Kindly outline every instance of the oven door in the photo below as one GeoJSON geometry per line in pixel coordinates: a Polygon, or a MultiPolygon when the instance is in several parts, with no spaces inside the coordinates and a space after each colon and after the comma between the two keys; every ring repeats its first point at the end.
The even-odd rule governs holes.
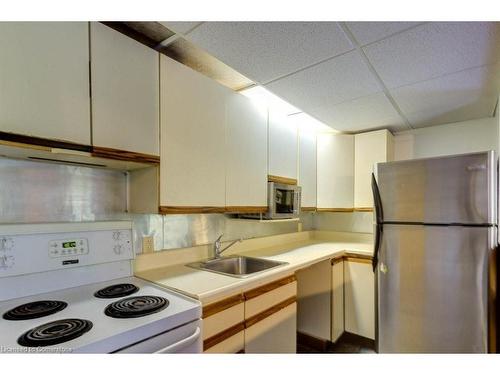
{"type": "Polygon", "coordinates": [[[272,219],[277,219],[294,218],[298,217],[300,213],[301,191],[301,187],[294,185],[281,184],[272,182],[269,182],[268,187],[268,204],[269,210],[268,217],[272,219]]]}
{"type": "Polygon", "coordinates": [[[202,353],[203,347],[201,332],[201,320],[197,320],[185,325],[157,335],[117,351],[114,353],[153,353],[157,354],[180,353],[202,353]]]}

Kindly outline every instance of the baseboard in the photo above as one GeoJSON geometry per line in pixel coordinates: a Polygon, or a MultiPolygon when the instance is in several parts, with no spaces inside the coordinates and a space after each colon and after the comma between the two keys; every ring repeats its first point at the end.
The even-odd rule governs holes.
{"type": "Polygon", "coordinates": [[[322,352],[327,352],[327,350],[331,344],[332,343],[328,340],[321,339],[307,334],[302,332],[297,332],[297,344],[299,344],[313,349],[322,352]]]}

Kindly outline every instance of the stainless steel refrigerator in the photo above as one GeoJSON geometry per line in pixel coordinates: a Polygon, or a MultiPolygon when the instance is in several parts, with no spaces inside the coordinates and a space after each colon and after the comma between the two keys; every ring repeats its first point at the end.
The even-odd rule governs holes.
{"type": "Polygon", "coordinates": [[[376,283],[376,340],[378,353],[418,352],[423,353],[483,353],[495,351],[495,311],[497,227],[497,159],[494,151],[453,156],[382,163],[375,165],[372,181],[376,218],[374,268],[376,283]]]}

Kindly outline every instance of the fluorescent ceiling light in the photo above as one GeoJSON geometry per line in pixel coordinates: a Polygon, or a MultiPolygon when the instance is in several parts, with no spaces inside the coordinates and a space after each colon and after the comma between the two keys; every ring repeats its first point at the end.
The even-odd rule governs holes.
{"type": "Polygon", "coordinates": [[[260,106],[271,109],[274,111],[283,113],[290,116],[293,126],[296,126],[300,131],[319,132],[339,132],[310,116],[261,86],[257,85],[240,91],[239,92],[254,101],[260,106]]]}
{"type": "Polygon", "coordinates": [[[299,112],[301,112],[300,110],[290,104],[261,86],[257,85],[244,90],[238,91],[242,94],[258,103],[258,104],[279,112],[287,114],[287,115],[299,112]]]}
{"type": "Polygon", "coordinates": [[[317,120],[311,116],[303,112],[300,113],[294,114],[289,116],[293,123],[298,129],[299,131],[306,132],[315,132],[317,133],[322,132],[339,133],[335,130],[321,122],[317,120]]]}

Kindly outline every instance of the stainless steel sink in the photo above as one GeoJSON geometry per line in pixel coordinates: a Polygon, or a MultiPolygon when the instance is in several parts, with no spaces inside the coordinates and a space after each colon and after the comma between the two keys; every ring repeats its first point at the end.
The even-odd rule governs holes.
{"type": "Polygon", "coordinates": [[[231,256],[227,257],[217,258],[201,262],[197,262],[188,264],[185,266],[226,275],[241,278],[247,277],[270,269],[276,267],[288,264],[289,263],[270,260],[240,256],[231,256]]]}

